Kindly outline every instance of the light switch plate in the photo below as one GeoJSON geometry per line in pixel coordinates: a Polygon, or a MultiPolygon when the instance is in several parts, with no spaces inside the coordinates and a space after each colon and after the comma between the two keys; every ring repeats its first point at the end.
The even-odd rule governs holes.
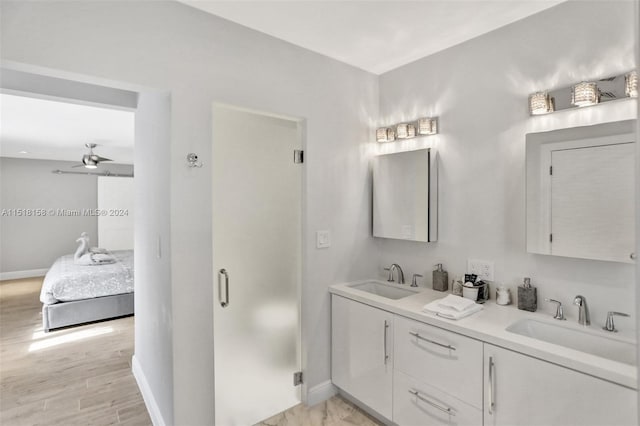
{"type": "Polygon", "coordinates": [[[318,249],[331,247],[331,244],[330,231],[326,230],[316,231],[316,246],[318,249]]]}
{"type": "Polygon", "coordinates": [[[478,279],[490,281],[494,281],[494,262],[474,259],[468,259],[467,273],[477,275],[478,279]]]}

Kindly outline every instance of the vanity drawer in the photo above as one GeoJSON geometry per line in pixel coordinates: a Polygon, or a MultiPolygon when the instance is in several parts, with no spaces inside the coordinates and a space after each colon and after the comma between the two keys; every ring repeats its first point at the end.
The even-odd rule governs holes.
{"type": "Polygon", "coordinates": [[[481,409],[482,403],[483,348],[482,342],[454,333],[399,316],[395,316],[394,321],[394,352],[395,356],[394,369],[417,379],[481,409]]]}
{"type": "Polygon", "coordinates": [[[394,371],[393,406],[393,422],[400,426],[412,426],[419,425],[423,426],[460,425],[470,425],[477,426],[482,424],[482,410],[465,403],[433,387],[420,382],[399,371],[394,371]]]}

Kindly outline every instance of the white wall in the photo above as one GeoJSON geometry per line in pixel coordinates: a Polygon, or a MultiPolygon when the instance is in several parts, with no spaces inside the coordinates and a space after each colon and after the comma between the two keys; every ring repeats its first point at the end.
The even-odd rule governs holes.
{"type": "MultiPolygon", "coordinates": [[[[0,209],[42,209],[47,214],[35,216],[14,216],[9,212],[0,216],[0,273],[6,276],[19,272],[48,269],[57,258],[63,255],[73,253],[77,247],[76,240],[82,232],[87,232],[94,243],[97,241],[97,216],[82,214],[83,209],[97,209],[97,177],[93,176],[65,174],[51,174],[54,169],[68,170],[76,162],[24,159],[2,157],[0,161],[0,209]]],[[[130,172],[130,166],[111,165],[110,170],[114,172],[130,172]]]]}
{"type": "MultiPolygon", "coordinates": [[[[329,283],[369,277],[375,269],[374,245],[370,233],[370,184],[368,174],[368,154],[372,148],[372,129],[377,112],[377,80],[375,76],[174,2],[130,2],[2,2],[2,60],[163,89],[171,92],[171,148],[167,170],[161,162],[152,173],[168,187],[169,194],[146,194],[146,198],[170,199],[170,208],[159,201],[151,214],[171,221],[170,250],[166,238],[161,244],[171,255],[170,267],[161,262],[162,271],[171,274],[171,300],[167,300],[166,278],[156,271],[147,271],[146,280],[158,276],[157,307],[147,304],[149,318],[143,320],[136,297],[136,337],[136,354],[145,373],[155,381],[150,385],[161,404],[168,424],[212,424],[213,416],[212,304],[213,300],[211,260],[211,170],[206,166],[201,169],[187,169],[185,158],[188,152],[196,152],[202,159],[211,158],[211,107],[214,101],[306,119],[306,203],[304,207],[303,335],[306,342],[303,354],[307,389],[322,383],[330,378],[329,283]],[[332,233],[332,248],[320,251],[315,250],[315,230],[328,228],[332,233]],[[165,377],[172,365],[173,380],[165,377]],[[167,345],[173,346],[173,354],[166,354],[167,345]],[[173,407],[166,401],[173,392],[173,407]]],[[[150,250],[152,230],[139,236],[136,222],[136,253],[143,244],[150,250]]],[[[163,222],[157,224],[157,232],[162,233],[163,222]]],[[[144,264],[151,268],[152,258],[144,264]]]]}
{"type": "Polygon", "coordinates": [[[135,122],[135,141],[134,162],[136,169],[134,189],[135,195],[134,237],[135,287],[135,364],[141,371],[134,369],[138,382],[147,384],[148,388],[140,386],[155,425],[173,424],[174,410],[174,372],[172,300],[171,265],[170,195],[167,189],[170,185],[170,175],[168,171],[170,164],[170,97],[165,93],[145,90],[139,94],[135,122]],[[138,372],[144,376],[138,378],[138,372]]]}
{"type": "MultiPolygon", "coordinates": [[[[604,323],[606,312],[612,310],[633,313],[634,269],[633,265],[527,254],[525,248],[525,133],[635,118],[637,105],[632,101],[620,101],[578,111],[565,111],[546,116],[529,117],[527,95],[537,90],[567,86],[575,82],[625,73],[634,67],[634,15],[632,2],[568,2],[439,53],[385,74],[380,77],[380,125],[423,116],[439,115],[440,135],[403,143],[385,144],[378,146],[379,152],[433,145],[440,154],[439,231],[437,244],[421,244],[379,239],[378,273],[383,277],[383,267],[395,261],[405,267],[405,274],[420,273],[425,275],[426,284],[430,287],[432,265],[442,262],[452,275],[466,272],[466,259],[473,258],[495,261],[495,280],[512,287],[512,295],[524,276],[530,276],[538,289],[539,310],[552,314],[554,308],[543,302],[545,297],[557,298],[567,305],[565,312],[570,321],[577,319],[577,309],[571,306],[574,295],[583,294],[588,300],[594,324],[604,323]]],[[[620,327],[631,328],[635,320],[620,321],[620,327]]]]}

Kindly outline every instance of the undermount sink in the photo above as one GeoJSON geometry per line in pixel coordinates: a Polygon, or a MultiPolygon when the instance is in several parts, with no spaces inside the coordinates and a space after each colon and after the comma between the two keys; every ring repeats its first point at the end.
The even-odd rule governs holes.
{"type": "Polygon", "coordinates": [[[609,337],[600,332],[596,331],[585,330],[528,319],[524,319],[516,322],[507,327],[506,331],[576,350],[611,360],[631,365],[635,365],[636,347],[634,343],[609,337]]]}
{"type": "Polygon", "coordinates": [[[419,288],[404,286],[402,287],[398,284],[390,284],[374,281],[368,281],[351,284],[349,287],[372,294],[395,300],[410,296],[420,292],[419,288]]]}

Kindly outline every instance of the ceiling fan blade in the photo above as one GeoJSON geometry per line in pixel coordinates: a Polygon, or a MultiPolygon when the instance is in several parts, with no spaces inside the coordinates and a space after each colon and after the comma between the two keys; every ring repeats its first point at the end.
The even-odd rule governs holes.
{"type": "Polygon", "coordinates": [[[72,168],[83,167],[86,165],[84,164],[79,164],[71,166],[72,168]]]}
{"type": "Polygon", "coordinates": [[[109,161],[113,161],[113,160],[103,157],[102,157],[98,155],[94,154],[90,157],[93,161],[98,162],[109,161]]]}

